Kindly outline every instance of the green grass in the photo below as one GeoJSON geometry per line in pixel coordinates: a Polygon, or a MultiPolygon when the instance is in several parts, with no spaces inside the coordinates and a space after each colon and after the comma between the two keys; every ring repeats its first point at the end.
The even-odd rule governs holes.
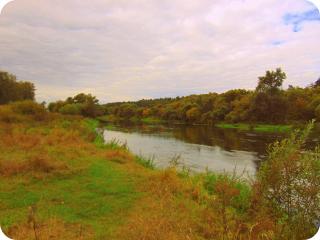
{"type": "MultiPolygon", "coordinates": [[[[84,137],[89,133],[93,133],[95,147],[91,145],[88,150],[81,148],[72,150],[67,146],[68,142],[50,146],[42,145],[39,150],[31,149],[30,151],[35,154],[50,153],[51,159],[67,164],[68,168],[65,172],[49,175],[41,173],[39,178],[31,173],[14,175],[9,177],[0,177],[0,225],[5,231],[14,225],[27,223],[29,206],[37,206],[36,217],[39,222],[44,222],[49,219],[56,218],[66,223],[80,224],[93,231],[96,239],[108,239],[114,233],[116,228],[124,222],[129,211],[141,194],[136,191],[137,179],[134,175],[126,170],[120,165],[107,159],[104,154],[110,147],[104,143],[103,136],[95,132],[99,121],[87,119],[77,123],[79,127],[75,127],[66,120],[56,122],[55,126],[67,134],[71,132],[72,125],[77,130],[82,126],[88,129],[88,133],[84,132],[84,137]],[[73,150],[76,154],[70,154],[73,150]]],[[[3,149],[0,143],[2,151],[1,159],[25,159],[27,155],[17,146],[13,146],[14,151],[3,149]]],[[[44,138],[50,137],[55,140],[59,135],[54,135],[49,126],[26,127],[28,133],[42,132],[44,138]]]]}
{"type": "Polygon", "coordinates": [[[253,128],[255,131],[266,132],[287,132],[291,130],[292,130],[292,126],[290,125],[258,125],[253,128]]]}
{"type": "Polygon", "coordinates": [[[250,199],[252,192],[252,190],[249,184],[245,180],[241,180],[241,178],[237,179],[238,178],[233,178],[232,176],[223,174],[217,174],[213,172],[206,172],[208,173],[202,175],[204,179],[204,186],[206,190],[210,194],[215,194],[215,187],[218,181],[228,182],[237,189],[239,190],[239,195],[235,197],[233,205],[237,206],[236,209],[239,213],[244,213],[249,207],[250,199]]]}
{"type": "Polygon", "coordinates": [[[103,148],[105,147],[105,143],[104,138],[102,133],[98,133],[97,130],[97,129],[99,126],[99,121],[92,119],[86,119],[85,124],[86,122],[87,126],[92,133],[95,134],[96,134],[94,141],[95,145],[98,147],[103,148]]]}
{"type": "Polygon", "coordinates": [[[97,116],[97,120],[106,123],[111,123],[121,121],[128,121],[133,123],[137,123],[154,124],[158,124],[166,122],[167,121],[162,120],[159,118],[154,117],[150,117],[140,118],[136,116],[129,118],[123,118],[112,115],[107,115],[98,117],[97,116]]]}
{"type": "Polygon", "coordinates": [[[97,121],[98,120],[105,123],[110,122],[112,122],[114,119],[114,117],[110,115],[103,115],[105,116],[101,116],[97,117],[97,121]]]}
{"type": "Polygon", "coordinates": [[[112,229],[122,222],[122,218],[138,196],[137,192],[134,189],[134,180],[123,172],[115,167],[114,164],[103,159],[98,159],[94,158],[86,160],[92,162],[88,169],[68,176],[61,177],[57,177],[43,181],[32,181],[27,184],[10,180],[2,181],[0,197],[1,201],[1,206],[0,210],[1,214],[0,225],[5,228],[22,221],[26,221],[27,207],[35,204],[37,207],[37,217],[40,219],[46,219],[54,216],[70,223],[81,223],[85,225],[89,225],[95,230],[97,238],[111,234],[112,229]],[[108,228],[104,228],[107,224],[108,228]]]}
{"type": "Polygon", "coordinates": [[[293,126],[291,125],[281,125],[263,124],[251,124],[253,125],[247,124],[242,123],[238,124],[220,123],[215,125],[217,127],[227,129],[232,129],[247,130],[251,130],[259,132],[287,132],[291,130],[292,130],[293,126]]]}
{"type": "Polygon", "coordinates": [[[246,130],[250,130],[250,125],[246,124],[232,124],[224,123],[221,123],[214,125],[220,128],[229,129],[235,129],[246,130]]]}
{"type": "Polygon", "coordinates": [[[162,123],[166,122],[158,118],[150,117],[146,117],[148,118],[143,118],[142,117],[141,122],[148,124],[156,124],[162,123]]]}
{"type": "Polygon", "coordinates": [[[155,169],[156,165],[155,167],[154,159],[152,158],[146,158],[142,156],[136,156],[136,162],[141,165],[145,167],[146,168],[151,169],[155,169]]]}
{"type": "Polygon", "coordinates": [[[117,130],[117,127],[113,125],[106,125],[108,126],[104,126],[104,129],[113,131],[117,130]]]}

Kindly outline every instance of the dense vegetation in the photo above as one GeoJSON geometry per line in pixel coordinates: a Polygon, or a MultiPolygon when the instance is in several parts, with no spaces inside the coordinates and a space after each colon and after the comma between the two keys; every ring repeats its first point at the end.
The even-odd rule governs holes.
{"type": "Polygon", "coordinates": [[[0,104],[5,104],[13,101],[30,100],[34,100],[35,94],[35,88],[33,83],[25,81],[17,81],[17,77],[7,72],[0,71],[0,104]]]}
{"type": "Polygon", "coordinates": [[[87,117],[96,117],[103,114],[102,109],[99,105],[99,101],[96,97],[89,94],[88,94],[81,93],[73,97],[69,97],[64,101],[59,101],[50,103],[48,107],[49,111],[54,112],[58,112],[62,114],[73,115],[81,115],[87,117]]]}
{"type": "Polygon", "coordinates": [[[35,239],[103,239],[144,240],[191,239],[277,239],[298,240],[308,238],[316,232],[315,220],[319,219],[320,183],[320,152],[318,148],[313,151],[304,151],[304,143],[312,127],[312,123],[303,131],[294,132],[291,137],[270,146],[268,159],[263,165],[256,179],[251,182],[235,176],[219,175],[209,172],[194,175],[185,168],[180,172],[173,166],[163,170],[152,170],[152,164],[131,154],[125,146],[120,146],[113,142],[104,144],[101,136],[94,133],[97,122],[77,116],[67,116],[47,112],[42,105],[28,101],[0,106],[0,204],[0,224],[8,235],[18,240],[35,239]]]}
{"type": "MultiPolygon", "coordinates": [[[[260,77],[255,91],[251,91],[242,89],[231,90],[221,94],[213,93],[187,96],[183,97],[142,100],[135,102],[127,102],[111,103],[100,105],[98,99],[90,94],[81,93],[73,97],[68,97],[65,101],[60,100],[49,104],[48,108],[50,112],[55,112],[68,115],[81,115],[87,117],[100,117],[101,120],[111,121],[118,120],[128,120],[150,122],[168,121],[175,122],[181,122],[193,124],[217,124],[222,122],[229,123],[264,123],[281,124],[297,122],[305,122],[312,119],[320,119],[320,79],[306,88],[295,87],[291,86],[285,90],[282,89],[283,82],[286,78],[286,74],[279,68],[274,71],[267,71],[265,75],[260,77]]],[[[11,102],[22,100],[34,100],[35,88],[32,83],[23,81],[17,81],[15,76],[6,72],[0,72],[0,104],[5,104],[11,102]]]]}
{"type": "Polygon", "coordinates": [[[231,90],[221,94],[213,93],[197,95],[193,95],[185,97],[169,98],[150,100],[142,100],[135,102],[129,102],[111,103],[104,105],[105,112],[106,116],[101,119],[112,121],[120,119],[142,120],[147,122],[160,120],[184,122],[191,123],[214,124],[222,122],[235,123],[281,123],[304,122],[315,118],[320,119],[320,79],[308,87],[304,88],[290,86],[286,91],[282,89],[283,82],[286,78],[286,74],[279,68],[274,71],[267,71],[265,76],[260,77],[255,91],[250,91],[241,89],[231,90]]]}

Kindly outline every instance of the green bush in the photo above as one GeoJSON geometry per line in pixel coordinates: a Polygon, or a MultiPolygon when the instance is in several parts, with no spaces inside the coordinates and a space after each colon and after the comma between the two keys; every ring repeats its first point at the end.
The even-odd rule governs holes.
{"type": "Polygon", "coordinates": [[[223,182],[228,184],[228,186],[238,190],[238,194],[232,198],[235,198],[230,202],[231,206],[232,206],[240,212],[244,212],[248,209],[250,204],[251,190],[250,185],[245,181],[240,179],[242,178],[237,178],[230,175],[230,176],[226,174],[218,174],[211,172],[207,172],[207,173],[204,178],[204,187],[207,192],[211,195],[215,195],[216,194],[216,190],[217,184],[223,182]]]}
{"type": "Polygon", "coordinates": [[[18,122],[22,119],[21,118],[17,113],[13,112],[12,108],[11,107],[7,105],[2,105],[4,106],[0,106],[0,121],[8,123],[18,122]]]}
{"type": "Polygon", "coordinates": [[[313,127],[313,122],[307,126],[305,130],[295,132],[287,139],[275,143],[270,146],[268,159],[261,167],[258,176],[256,196],[261,197],[262,201],[260,208],[265,207],[276,216],[278,228],[277,239],[306,239],[316,232],[315,221],[320,220],[320,147],[312,151],[304,149],[307,138],[313,127]]]}
{"type": "Polygon", "coordinates": [[[10,107],[11,105],[13,111],[19,114],[26,115],[45,114],[46,112],[46,110],[44,106],[35,102],[31,100],[25,100],[27,101],[15,102],[10,104],[10,107]]]}
{"type": "Polygon", "coordinates": [[[83,104],[67,104],[65,105],[59,109],[59,111],[61,114],[76,115],[81,115],[83,107],[83,104]]]}
{"type": "Polygon", "coordinates": [[[37,103],[31,100],[25,100],[27,101],[16,102],[6,105],[4,105],[0,106],[0,120],[4,122],[8,122],[8,123],[25,121],[29,119],[34,119],[32,120],[40,121],[47,120],[49,116],[48,117],[48,113],[43,105],[37,103]]]}

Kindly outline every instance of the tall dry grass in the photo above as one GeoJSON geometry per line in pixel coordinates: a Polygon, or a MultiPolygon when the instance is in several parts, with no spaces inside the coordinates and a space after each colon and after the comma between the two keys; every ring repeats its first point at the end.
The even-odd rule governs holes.
{"type": "Polygon", "coordinates": [[[76,224],[66,223],[56,218],[53,218],[46,221],[42,221],[32,220],[25,223],[13,226],[7,231],[7,235],[16,240],[65,240],[69,240],[73,239],[82,240],[94,239],[93,231],[89,226],[85,226],[81,224],[76,224]]]}

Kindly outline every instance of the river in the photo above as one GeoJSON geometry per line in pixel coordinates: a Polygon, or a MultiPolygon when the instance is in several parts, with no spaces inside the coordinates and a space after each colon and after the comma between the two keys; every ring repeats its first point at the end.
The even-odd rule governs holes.
{"type": "Polygon", "coordinates": [[[153,159],[155,166],[163,169],[171,164],[173,159],[177,160],[180,164],[189,168],[194,171],[204,171],[207,169],[218,173],[225,172],[251,176],[255,174],[261,162],[266,158],[267,152],[267,146],[274,141],[285,138],[289,134],[281,133],[272,133],[248,131],[233,129],[223,129],[215,127],[205,126],[171,125],[166,124],[160,125],[149,125],[137,124],[120,123],[107,127],[104,131],[104,137],[106,142],[116,140],[122,143],[126,143],[128,147],[134,154],[143,156],[144,158],[153,159]]]}

